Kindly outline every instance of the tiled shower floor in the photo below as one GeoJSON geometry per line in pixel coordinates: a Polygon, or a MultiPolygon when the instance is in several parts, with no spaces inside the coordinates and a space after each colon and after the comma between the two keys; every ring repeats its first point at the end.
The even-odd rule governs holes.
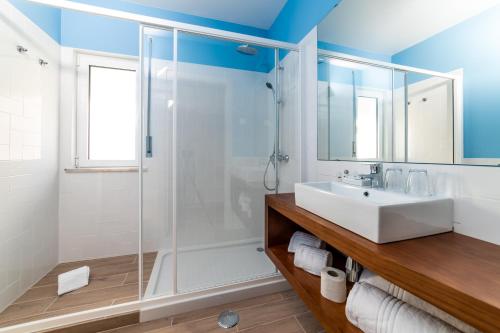
{"type": "MultiPolygon", "coordinates": [[[[0,314],[0,327],[8,326],[65,314],[133,301],[138,299],[138,270],[137,255],[127,255],[123,256],[59,264],[36,284],[0,314]],[[85,265],[90,266],[90,282],[88,286],[61,296],[57,296],[57,275],[85,265]]],[[[157,253],[146,253],[144,257],[144,282],[148,282],[157,253]]]]}

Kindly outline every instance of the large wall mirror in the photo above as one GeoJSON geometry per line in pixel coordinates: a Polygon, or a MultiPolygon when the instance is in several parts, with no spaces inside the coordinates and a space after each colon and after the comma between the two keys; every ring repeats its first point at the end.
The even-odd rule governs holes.
{"type": "Polygon", "coordinates": [[[500,166],[500,37],[500,0],[468,1],[463,0],[343,0],[318,26],[318,105],[317,112],[318,160],[382,161],[390,162],[489,165],[500,166]]]}

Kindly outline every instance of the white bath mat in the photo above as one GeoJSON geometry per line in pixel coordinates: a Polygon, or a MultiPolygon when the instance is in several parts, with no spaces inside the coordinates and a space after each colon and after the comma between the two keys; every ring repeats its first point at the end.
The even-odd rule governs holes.
{"type": "Polygon", "coordinates": [[[65,273],[60,274],[58,277],[58,296],[78,289],[87,286],[89,283],[90,268],[87,265],[82,267],[65,273]]]}

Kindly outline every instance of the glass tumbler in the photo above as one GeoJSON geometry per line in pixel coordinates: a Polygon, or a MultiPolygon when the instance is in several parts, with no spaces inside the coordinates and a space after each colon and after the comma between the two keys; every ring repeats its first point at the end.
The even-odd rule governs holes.
{"type": "Polygon", "coordinates": [[[385,174],[385,181],[384,186],[386,190],[396,192],[403,192],[403,172],[401,168],[387,168],[385,174]]]}
{"type": "Polygon", "coordinates": [[[406,186],[406,193],[410,195],[417,196],[429,196],[430,194],[429,182],[428,177],[427,170],[423,169],[410,169],[408,174],[406,186]]]}

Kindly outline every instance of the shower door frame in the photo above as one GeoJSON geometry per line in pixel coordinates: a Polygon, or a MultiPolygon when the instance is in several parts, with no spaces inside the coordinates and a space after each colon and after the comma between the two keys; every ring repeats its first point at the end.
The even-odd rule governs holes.
{"type": "MultiPolygon", "coordinates": [[[[209,28],[176,27],[162,26],[141,23],[139,34],[140,49],[139,53],[140,65],[139,74],[140,78],[139,89],[140,93],[139,104],[139,111],[141,115],[140,132],[140,150],[139,168],[140,172],[139,187],[140,206],[139,243],[140,250],[139,261],[139,277],[140,301],[144,300],[143,285],[142,231],[143,223],[143,159],[148,158],[144,140],[149,133],[144,133],[144,117],[148,107],[143,104],[146,98],[143,92],[146,84],[149,92],[150,88],[144,78],[144,62],[145,56],[143,43],[146,29],[153,29],[172,32],[173,36],[172,46],[173,50],[173,84],[172,131],[171,135],[172,143],[172,172],[171,176],[172,182],[172,211],[167,213],[171,216],[172,226],[172,293],[168,295],[160,295],[146,299],[168,298],[179,295],[197,294],[197,291],[183,293],[179,293],[177,280],[178,276],[177,227],[177,198],[176,194],[177,188],[177,137],[178,89],[178,42],[179,33],[186,33],[202,37],[213,38],[233,42],[246,43],[261,47],[266,47],[274,52],[274,60],[276,87],[276,96],[274,100],[275,126],[274,143],[273,147],[277,153],[280,148],[280,122],[279,118],[280,106],[280,94],[281,82],[279,73],[280,61],[280,50],[290,51],[300,53],[299,49],[294,45],[280,42],[272,43],[261,38],[224,32],[215,33],[209,28]]],[[[279,179],[278,155],[276,152],[274,156],[275,166],[275,178],[279,179]]],[[[251,278],[247,281],[266,279],[262,277],[258,278],[251,278]]],[[[267,277],[277,276],[278,272],[276,268],[274,273],[267,277]]],[[[220,286],[209,289],[220,289],[226,286],[220,286]]],[[[278,194],[278,182],[274,193],[278,194]]]]}

